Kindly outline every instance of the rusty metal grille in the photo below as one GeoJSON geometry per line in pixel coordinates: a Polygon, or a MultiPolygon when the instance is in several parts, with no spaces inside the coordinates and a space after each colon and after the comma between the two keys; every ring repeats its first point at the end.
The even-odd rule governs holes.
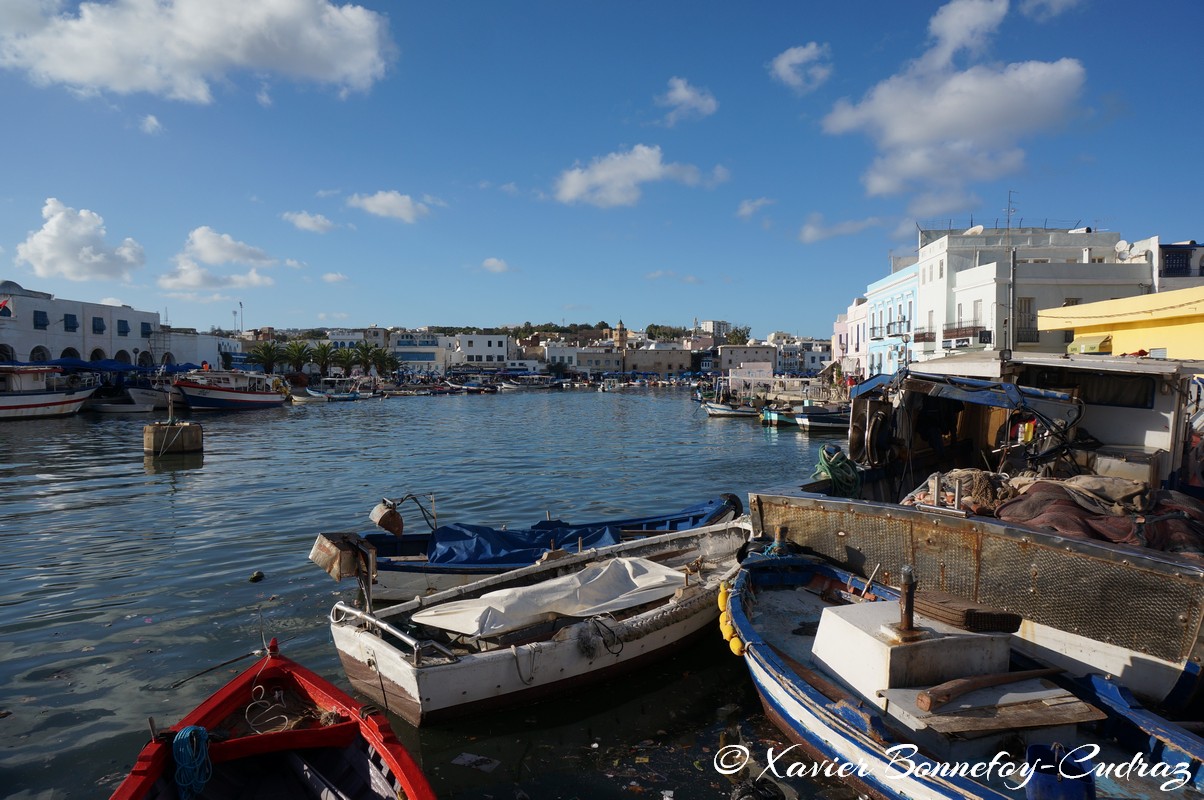
{"type": "Polygon", "coordinates": [[[1204,613],[1204,584],[1199,574],[1146,567],[1133,560],[1105,557],[1068,546],[1040,543],[1040,535],[979,521],[939,517],[867,504],[757,495],[753,507],[754,526],[769,536],[785,525],[790,542],[806,547],[865,577],[879,564],[878,580],[894,585],[902,564],[913,564],[921,588],[931,588],[1019,614],[1034,622],[1178,663],[1192,655],[1204,613]]]}

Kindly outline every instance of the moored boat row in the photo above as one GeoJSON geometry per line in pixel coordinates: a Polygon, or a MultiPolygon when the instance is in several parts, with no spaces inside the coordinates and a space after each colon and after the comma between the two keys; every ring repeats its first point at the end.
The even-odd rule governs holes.
{"type": "MultiPolygon", "coordinates": [[[[332,572],[363,579],[363,606],[340,600],[330,612],[331,635],[352,688],[417,726],[556,696],[662,657],[696,634],[720,629],[744,662],[768,716],[786,736],[870,797],[1015,798],[1050,780],[1083,796],[1154,797],[1167,790],[1204,790],[1204,680],[1197,665],[1204,648],[1204,507],[1168,493],[1167,482],[1186,489],[1191,438],[1161,462],[1154,451],[1129,478],[1101,473],[1087,483],[1054,475],[1056,465],[1111,469],[1115,461],[1075,457],[1069,430],[1092,423],[1109,441],[1152,434],[1106,428],[1108,403],[1086,391],[1033,391],[1008,381],[938,380],[909,373],[856,395],[851,443],[861,464],[855,484],[829,480],[749,495],[750,517],[686,530],[593,541],[591,525],[552,524],[513,531],[458,525],[448,566],[460,585],[414,584],[391,596],[380,590],[391,564],[427,576],[444,565],[430,549],[440,536],[407,534],[400,525],[377,537],[329,537],[321,549],[332,572]],[[1004,516],[1059,493],[1104,493],[1105,479],[1143,484],[1150,502],[1075,523],[1095,538],[1004,516]],[[1002,455],[1048,473],[1024,485],[990,470],[949,470],[953,460],[979,460],[1003,439],[1002,455]],[[521,558],[497,545],[505,533],[532,535],[521,558]],[[1020,500],[1009,508],[985,501],[987,487],[1002,495],[1005,482],[1020,500]],[[909,471],[931,466],[945,471],[916,481],[909,471]],[[1052,457],[1043,436],[1062,448],[1052,457]],[[822,496],[839,488],[851,497],[822,496]]],[[[1176,411],[1150,402],[1175,439],[1189,435],[1176,411]]],[[[1147,402],[1141,380],[1121,393],[1134,402],[1147,402]]],[[[1146,424],[1139,411],[1125,411],[1132,426],[1146,424]]],[[[1061,363],[1060,387],[1072,378],[1061,363]]]]}

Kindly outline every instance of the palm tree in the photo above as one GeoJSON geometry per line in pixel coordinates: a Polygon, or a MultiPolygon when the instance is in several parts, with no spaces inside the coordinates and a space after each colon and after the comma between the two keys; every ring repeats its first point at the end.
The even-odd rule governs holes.
{"type": "Polygon", "coordinates": [[[321,377],[326,377],[330,366],[334,362],[333,358],[336,352],[332,342],[324,341],[312,348],[312,352],[310,357],[310,361],[318,366],[321,377]]]}
{"type": "Polygon", "coordinates": [[[294,372],[301,372],[305,365],[311,361],[313,356],[313,348],[306,341],[300,340],[295,340],[288,343],[284,348],[284,359],[291,367],[294,372]]]}
{"type": "Polygon", "coordinates": [[[332,363],[342,369],[345,376],[350,374],[357,361],[355,351],[350,348],[340,348],[335,350],[331,358],[332,363]]]}
{"type": "Polygon", "coordinates": [[[375,350],[382,349],[365,341],[359,341],[351,348],[351,352],[354,353],[354,363],[360,367],[365,375],[369,373],[373,365],[375,350]]]}
{"type": "Polygon", "coordinates": [[[400,366],[400,361],[396,355],[378,346],[374,351],[373,364],[379,376],[393,376],[400,366]]]}
{"type": "Polygon", "coordinates": [[[275,341],[259,343],[248,352],[246,359],[248,363],[258,364],[262,365],[264,372],[268,374],[273,374],[276,364],[286,361],[285,349],[275,341]]]}

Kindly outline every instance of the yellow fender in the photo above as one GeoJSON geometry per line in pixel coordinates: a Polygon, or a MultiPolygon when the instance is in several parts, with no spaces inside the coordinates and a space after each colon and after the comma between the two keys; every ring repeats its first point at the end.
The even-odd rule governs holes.
{"type": "Polygon", "coordinates": [[[721,584],[718,593],[718,606],[721,611],[726,610],[729,594],[727,584],[721,584]]]}
{"type": "Polygon", "coordinates": [[[725,641],[730,641],[734,635],[734,628],[731,622],[730,616],[727,611],[721,613],[719,620],[719,627],[725,641]]]}
{"type": "Polygon", "coordinates": [[[734,655],[743,656],[745,651],[744,645],[738,637],[733,636],[729,642],[729,646],[734,655]]]}

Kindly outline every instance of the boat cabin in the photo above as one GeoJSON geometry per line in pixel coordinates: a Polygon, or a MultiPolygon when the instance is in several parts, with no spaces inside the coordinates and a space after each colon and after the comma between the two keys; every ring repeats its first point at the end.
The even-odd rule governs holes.
{"type": "Polygon", "coordinates": [[[1013,474],[1026,471],[1051,478],[1091,473],[1145,482],[1151,489],[1168,488],[1204,495],[1201,471],[1204,455],[1200,433],[1203,362],[1140,358],[1047,354],[1026,354],[1006,361],[969,354],[921,363],[889,376],[878,376],[853,389],[848,454],[874,477],[892,477],[890,490],[873,498],[896,501],[933,473],[968,468],[1013,474]]]}

